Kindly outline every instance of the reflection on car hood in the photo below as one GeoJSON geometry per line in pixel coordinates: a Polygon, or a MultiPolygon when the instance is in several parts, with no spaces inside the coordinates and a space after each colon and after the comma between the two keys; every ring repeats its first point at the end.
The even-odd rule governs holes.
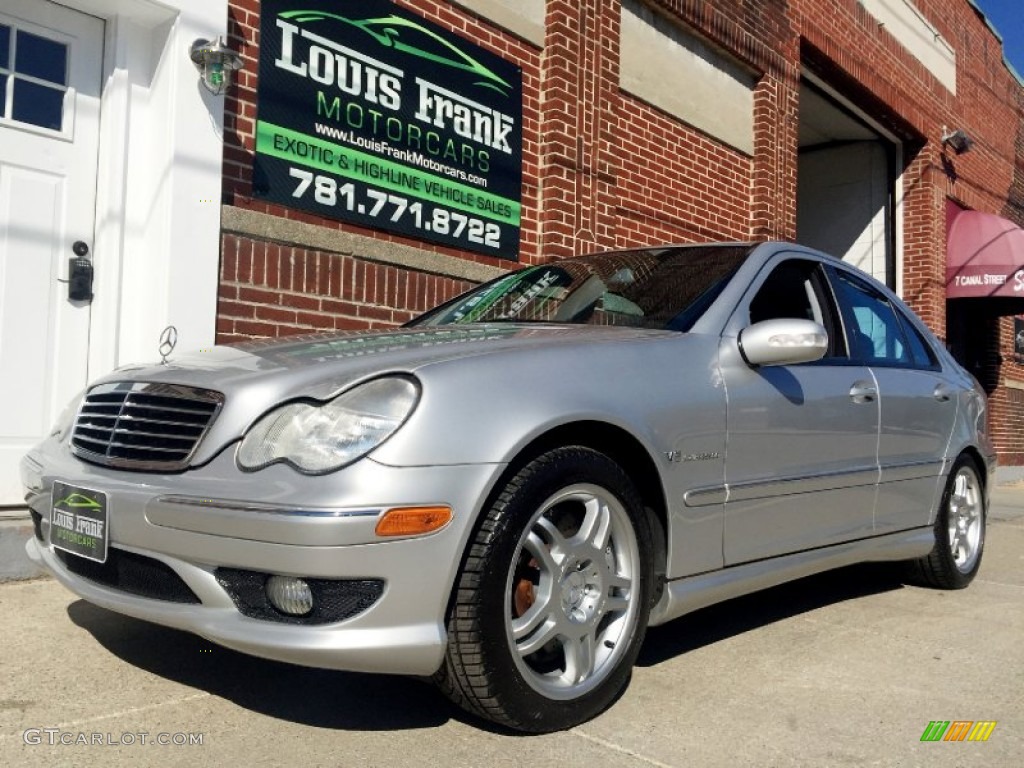
{"type": "Polygon", "coordinates": [[[275,340],[262,340],[184,353],[165,363],[122,367],[107,376],[104,381],[131,380],[157,381],[218,389],[226,393],[264,381],[281,378],[294,383],[288,389],[303,389],[312,385],[320,396],[325,396],[355,379],[376,373],[396,370],[411,371],[425,364],[484,354],[493,354],[516,348],[549,346],[553,344],[604,342],[665,335],[672,332],[591,326],[518,324],[489,324],[438,328],[308,335],[275,340]]]}
{"type": "Polygon", "coordinates": [[[122,367],[97,382],[124,381],[162,382],[216,390],[226,394],[225,406],[194,461],[202,464],[243,433],[256,418],[280,402],[297,398],[326,399],[358,381],[391,372],[414,372],[422,367],[469,357],[549,347],[553,345],[599,344],[679,335],[675,332],[615,327],[525,324],[487,324],[436,328],[321,334],[219,347],[177,355],[166,363],[122,367]]]}

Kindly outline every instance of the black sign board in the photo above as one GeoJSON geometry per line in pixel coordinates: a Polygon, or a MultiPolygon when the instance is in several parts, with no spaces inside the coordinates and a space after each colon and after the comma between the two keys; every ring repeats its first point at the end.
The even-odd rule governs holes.
{"type": "Polygon", "coordinates": [[[522,176],[522,69],[478,46],[386,0],[262,0],[261,29],[253,192],[256,197],[324,216],[494,256],[517,259],[519,243],[522,176]]]}
{"type": "Polygon", "coordinates": [[[1014,352],[1018,362],[1024,361],[1024,318],[1020,317],[1014,317],[1014,352]]]}
{"type": "Polygon", "coordinates": [[[58,481],[53,483],[49,533],[51,546],[102,563],[106,561],[109,536],[107,526],[107,501],[105,493],[73,486],[58,481]]]}

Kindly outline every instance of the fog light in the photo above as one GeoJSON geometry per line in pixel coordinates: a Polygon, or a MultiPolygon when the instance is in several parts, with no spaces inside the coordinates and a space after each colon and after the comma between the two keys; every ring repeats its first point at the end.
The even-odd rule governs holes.
{"type": "Polygon", "coordinates": [[[311,612],[313,607],[313,598],[309,585],[302,579],[275,575],[270,577],[266,583],[266,592],[269,600],[276,609],[285,614],[296,616],[302,616],[311,612]]]}

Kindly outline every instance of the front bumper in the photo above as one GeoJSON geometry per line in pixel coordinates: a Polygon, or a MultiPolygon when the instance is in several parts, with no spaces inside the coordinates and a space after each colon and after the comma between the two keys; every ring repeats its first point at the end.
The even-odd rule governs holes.
{"type": "Polygon", "coordinates": [[[365,459],[332,475],[309,478],[279,464],[254,474],[237,471],[229,450],[204,467],[176,475],[131,473],[88,465],[72,457],[64,446],[50,439],[28,455],[21,466],[30,507],[39,521],[39,535],[26,545],[28,556],[81,598],[116,612],[194,633],[226,647],[257,656],[314,667],[357,671],[429,675],[441,665],[446,641],[445,612],[462,553],[483,499],[503,468],[500,464],[396,468],[365,459]],[[145,597],[83,576],[55,554],[48,542],[50,494],[54,480],[107,493],[110,551],[151,558],[172,570],[199,601],[183,603],[145,597]],[[346,620],[325,624],[284,623],[245,616],[217,577],[220,568],[325,580],[378,580],[384,582],[383,594],[368,608],[346,620]],[[376,538],[373,530],[377,520],[389,507],[447,503],[453,510],[453,519],[444,529],[423,537],[394,540],[376,538]]]}

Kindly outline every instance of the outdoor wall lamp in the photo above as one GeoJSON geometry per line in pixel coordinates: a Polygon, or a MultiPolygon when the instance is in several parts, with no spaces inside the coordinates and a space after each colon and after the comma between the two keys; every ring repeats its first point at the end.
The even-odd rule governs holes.
{"type": "Polygon", "coordinates": [[[242,61],[241,56],[227,46],[223,37],[218,37],[213,40],[198,39],[192,43],[190,50],[190,58],[200,72],[202,84],[212,93],[216,95],[222,94],[229,85],[231,71],[242,68],[242,61]]]}
{"type": "Polygon", "coordinates": [[[973,140],[961,129],[957,129],[951,132],[943,125],[943,133],[941,138],[941,142],[944,147],[948,145],[958,155],[963,154],[969,151],[973,144],[973,140]]]}

